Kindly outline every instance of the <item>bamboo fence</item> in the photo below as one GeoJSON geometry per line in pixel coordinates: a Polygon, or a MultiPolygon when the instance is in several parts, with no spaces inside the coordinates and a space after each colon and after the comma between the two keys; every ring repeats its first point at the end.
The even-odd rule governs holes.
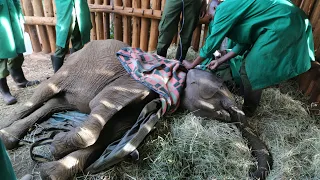
{"type": "MultiPolygon", "coordinates": [[[[113,38],[124,42],[134,47],[139,47],[145,51],[153,51],[156,49],[158,37],[158,27],[166,0],[87,0],[91,13],[91,19],[93,27],[91,31],[91,40],[100,40],[113,38]]],[[[25,29],[29,33],[34,53],[35,52],[53,53],[55,50],[55,39],[56,9],[54,0],[21,0],[24,16],[25,14],[25,29]]],[[[320,0],[291,0],[298,6],[305,11],[311,21],[313,26],[315,50],[317,58],[320,58],[320,0]]],[[[311,97],[310,101],[316,101],[320,102],[320,63],[314,63],[310,71],[298,77],[300,87],[303,92],[311,97]]],[[[191,47],[197,52],[203,46],[208,29],[208,19],[205,18],[200,20],[198,25],[193,34],[191,47]]],[[[173,44],[179,42],[177,34],[172,42],[173,44]]]]}

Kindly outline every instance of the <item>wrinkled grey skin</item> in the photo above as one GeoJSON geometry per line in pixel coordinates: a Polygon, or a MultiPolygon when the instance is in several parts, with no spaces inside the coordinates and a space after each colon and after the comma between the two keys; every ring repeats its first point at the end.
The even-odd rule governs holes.
{"type": "MultiPolygon", "coordinates": [[[[70,179],[76,174],[83,171],[98,158],[109,144],[123,135],[135,121],[145,104],[159,96],[130,77],[117,59],[115,53],[127,45],[117,40],[91,41],[81,50],[71,55],[61,69],[49,79],[38,87],[28,102],[16,113],[11,117],[3,121],[0,132],[0,137],[8,150],[16,147],[19,141],[35,123],[39,123],[53,113],[65,110],[76,110],[90,115],[83,125],[69,132],[62,132],[54,137],[51,149],[53,155],[57,161],[41,164],[41,175],[43,179],[70,179]]],[[[187,81],[184,95],[182,99],[182,107],[200,116],[219,119],[228,122],[237,122],[244,136],[255,151],[253,155],[258,158],[258,170],[254,172],[253,177],[265,177],[271,159],[265,146],[251,131],[242,112],[236,107],[231,94],[217,77],[210,73],[199,70],[189,70],[187,77],[187,81]]]]}

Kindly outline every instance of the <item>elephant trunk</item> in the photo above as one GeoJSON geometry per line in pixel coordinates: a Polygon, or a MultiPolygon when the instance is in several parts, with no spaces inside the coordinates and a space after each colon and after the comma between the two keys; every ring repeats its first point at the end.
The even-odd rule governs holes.
{"type": "Polygon", "coordinates": [[[272,157],[267,147],[263,141],[258,137],[247,121],[245,116],[243,112],[237,108],[235,107],[230,107],[229,110],[228,110],[233,121],[233,122],[237,122],[237,126],[241,132],[243,137],[247,139],[249,146],[250,147],[252,151],[252,155],[256,158],[258,164],[256,169],[250,172],[250,176],[253,178],[258,179],[262,179],[260,180],[266,179],[267,176],[272,167],[273,162],[272,157]]]}

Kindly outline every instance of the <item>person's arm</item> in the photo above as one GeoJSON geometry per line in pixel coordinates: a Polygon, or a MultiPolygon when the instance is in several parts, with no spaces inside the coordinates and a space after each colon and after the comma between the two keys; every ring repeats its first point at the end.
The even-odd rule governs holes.
{"type": "Polygon", "coordinates": [[[244,52],[250,48],[250,45],[248,44],[238,44],[240,43],[236,44],[237,45],[233,47],[231,51],[235,53],[237,55],[243,55],[244,52]]]}
{"type": "Polygon", "coordinates": [[[235,52],[231,51],[230,52],[218,59],[212,61],[208,66],[209,69],[213,70],[215,69],[220,65],[227,61],[228,61],[233,58],[237,56],[237,54],[235,52]]]}

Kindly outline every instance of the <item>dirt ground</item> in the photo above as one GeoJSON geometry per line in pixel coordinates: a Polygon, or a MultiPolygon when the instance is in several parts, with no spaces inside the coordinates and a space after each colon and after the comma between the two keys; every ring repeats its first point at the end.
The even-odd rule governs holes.
{"type": "MultiPolygon", "coordinates": [[[[43,81],[53,75],[53,72],[51,64],[50,56],[42,53],[37,53],[25,56],[25,60],[23,65],[23,69],[26,77],[29,80],[38,80],[43,81]]],[[[25,145],[17,149],[9,152],[12,162],[14,168],[17,176],[17,178],[21,178],[24,174],[28,173],[32,173],[34,175],[34,179],[40,179],[36,170],[37,166],[31,159],[29,153],[29,149],[30,145],[25,145]]],[[[7,118],[17,110],[24,102],[30,98],[34,91],[36,87],[31,87],[23,89],[17,88],[17,87],[10,76],[6,79],[8,79],[8,84],[12,94],[17,98],[18,102],[14,105],[7,106],[0,98],[0,124],[2,119],[7,118]]]]}

